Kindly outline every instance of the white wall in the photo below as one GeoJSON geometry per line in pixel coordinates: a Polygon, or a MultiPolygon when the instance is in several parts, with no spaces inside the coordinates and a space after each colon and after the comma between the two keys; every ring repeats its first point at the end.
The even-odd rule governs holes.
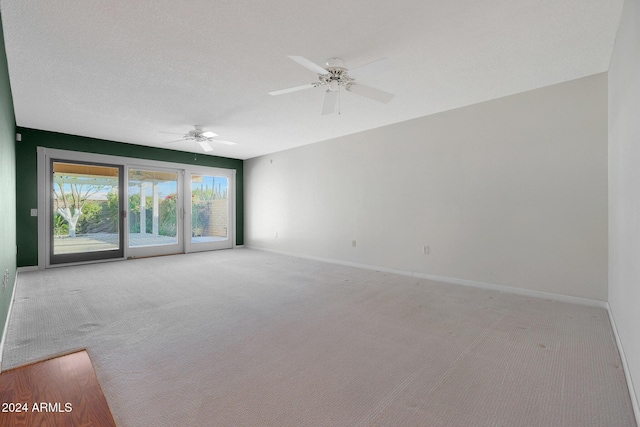
{"type": "MultiPolygon", "coordinates": [[[[605,301],[607,296],[607,83],[606,73],[582,79],[257,158],[245,162],[245,245],[323,258],[605,301]],[[428,256],[422,253],[423,244],[431,247],[428,256]]],[[[349,120],[348,111],[329,120],[349,120]]]]}
{"type": "MultiPolygon", "coordinates": [[[[609,73],[609,212],[610,219],[609,230],[610,241],[609,264],[609,305],[617,328],[636,396],[640,390],[640,336],[639,332],[640,322],[640,2],[636,0],[626,0],[625,3],[609,73]]],[[[639,404],[636,398],[636,411],[639,404]]]]}

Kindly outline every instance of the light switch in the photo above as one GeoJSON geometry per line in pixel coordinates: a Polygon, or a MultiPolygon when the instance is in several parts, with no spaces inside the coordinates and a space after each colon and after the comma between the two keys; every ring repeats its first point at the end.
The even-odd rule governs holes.
{"type": "Polygon", "coordinates": [[[33,217],[37,217],[38,215],[38,209],[31,209],[30,211],[30,215],[33,217]]]}

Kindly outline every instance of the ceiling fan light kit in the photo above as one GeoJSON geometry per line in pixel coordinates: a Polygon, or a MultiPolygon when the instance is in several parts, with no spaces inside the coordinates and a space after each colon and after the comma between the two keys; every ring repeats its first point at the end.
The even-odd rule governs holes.
{"type": "Polygon", "coordinates": [[[385,104],[389,102],[393,99],[394,95],[384,91],[357,83],[355,80],[367,75],[379,74],[384,72],[391,68],[391,64],[388,58],[383,58],[368,64],[355,68],[350,71],[345,67],[343,61],[339,58],[331,58],[326,61],[324,68],[301,56],[288,56],[289,58],[318,75],[318,81],[308,84],[280,90],[268,92],[271,95],[280,95],[297,91],[324,86],[329,87],[325,92],[322,110],[323,115],[333,113],[338,98],[336,93],[342,88],[356,94],[385,104]]]}

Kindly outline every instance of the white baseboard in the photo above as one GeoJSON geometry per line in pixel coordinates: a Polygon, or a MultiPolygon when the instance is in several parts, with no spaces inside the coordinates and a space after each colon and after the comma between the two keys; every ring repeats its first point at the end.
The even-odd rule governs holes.
{"type": "Polygon", "coordinates": [[[21,272],[36,271],[40,269],[38,266],[27,266],[23,267],[19,267],[17,268],[17,272],[21,272]]]}
{"type": "Polygon", "coordinates": [[[625,353],[618,331],[613,314],[608,303],[607,302],[606,308],[607,310],[619,353],[621,359],[630,396],[637,425],[640,425],[640,407],[634,385],[630,373],[625,353]]]}
{"type": "Polygon", "coordinates": [[[583,305],[606,308],[607,304],[605,301],[602,301],[579,297],[565,295],[545,292],[494,284],[483,282],[427,274],[415,273],[412,276],[437,281],[473,287],[484,289],[500,291],[523,296],[548,299],[560,302],[575,303],[583,305]]]}
{"type": "Polygon", "coordinates": [[[17,286],[17,282],[18,272],[16,271],[10,303],[9,308],[7,314],[6,321],[3,330],[2,336],[0,340],[0,372],[2,372],[2,357],[8,329],[9,322],[11,314],[17,286]]]}
{"type": "Polygon", "coordinates": [[[500,291],[530,297],[548,299],[561,302],[575,303],[583,305],[607,308],[607,302],[579,297],[551,293],[482,282],[472,280],[455,278],[428,274],[403,270],[392,269],[388,268],[333,259],[306,255],[264,248],[245,245],[246,248],[301,258],[365,269],[391,273],[407,276],[472,287],[476,288],[500,291]]]}

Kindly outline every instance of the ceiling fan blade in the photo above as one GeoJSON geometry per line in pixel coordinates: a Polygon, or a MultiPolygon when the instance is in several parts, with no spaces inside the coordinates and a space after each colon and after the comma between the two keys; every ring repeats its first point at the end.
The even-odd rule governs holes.
{"type": "Polygon", "coordinates": [[[162,143],[167,144],[178,142],[184,141],[184,139],[179,139],[177,140],[170,141],[164,142],[162,143]]]}
{"type": "Polygon", "coordinates": [[[200,145],[202,149],[206,152],[214,151],[210,144],[206,141],[196,141],[198,145],[200,145]]]}
{"type": "Polygon", "coordinates": [[[392,65],[391,61],[387,58],[383,58],[373,62],[351,69],[348,72],[349,76],[354,79],[359,79],[365,76],[382,73],[387,71],[391,69],[392,65]]]}
{"type": "Polygon", "coordinates": [[[349,86],[347,90],[361,96],[366,97],[385,104],[389,102],[394,98],[394,94],[390,93],[364,85],[354,83],[349,86]]]}
{"type": "Polygon", "coordinates": [[[287,56],[291,59],[299,64],[315,73],[320,74],[328,74],[327,70],[311,61],[301,56],[287,56]]]}
{"type": "Polygon", "coordinates": [[[167,134],[176,135],[184,135],[184,133],[169,132],[161,131],[157,133],[167,134]]]}
{"type": "Polygon", "coordinates": [[[323,104],[322,109],[322,115],[332,114],[334,111],[337,99],[338,93],[337,91],[331,91],[330,89],[325,92],[323,104]]]}
{"type": "Polygon", "coordinates": [[[213,139],[211,142],[223,144],[228,145],[237,145],[237,143],[235,142],[219,139],[215,138],[217,139],[213,139]]]}
{"type": "Polygon", "coordinates": [[[310,83],[312,84],[308,84],[290,88],[268,92],[268,94],[272,95],[272,96],[284,94],[297,91],[308,89],[318,86],[316,84],[310,83]]]}

